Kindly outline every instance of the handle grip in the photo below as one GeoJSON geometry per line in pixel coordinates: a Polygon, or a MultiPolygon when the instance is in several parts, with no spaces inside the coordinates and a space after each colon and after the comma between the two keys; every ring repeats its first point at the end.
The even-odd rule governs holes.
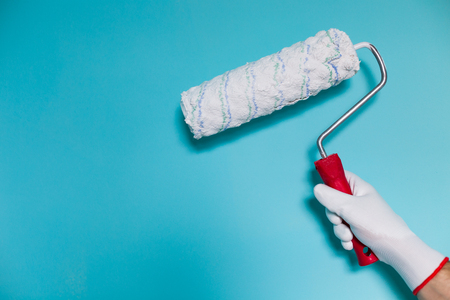
{"type": "MultiPolygon", "coordinates": [[[[324,183],[329,186],[342,192],[352,195],[351,189],[346,179],[342,163],[338,155],[336,154],[332,154],[325,158],[319,160],[314,163],[316,168],[324,183]]],[[[370,265],[378,260],[377,256],[368,248],[363,244],[354,236],[352,240],[354,250],[356,254],[359,265],[362,266],[370,265]],[[366,247],[366,253],[364,250],[366,247]]],[[[347,226],[349,224],[344,221],[347,226]]]]}

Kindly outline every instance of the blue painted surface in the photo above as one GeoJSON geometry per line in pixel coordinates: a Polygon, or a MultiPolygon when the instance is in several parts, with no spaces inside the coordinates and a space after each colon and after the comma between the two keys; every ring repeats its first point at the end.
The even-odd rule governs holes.
{"type": "Polygon", "coordinates": [[[450,3],[444,0],[418,1],[236,1],[1,1],[0,12],[0,299],[357,299],[414,299],[398,275],[382,263],[364,268],[356,267],[354,255],[342,250],[311,191],[318,180],[312,166],[318,155],[314,140],[333,121],[378,82],[380,71],[368,50],[360,50],[361,71],[351,79],[315,97],[216,136],[195,141],[184,123],[179,103],[181,92],[234,68],[276,52],[320,31],[334,27],[347,32],[354,43],[365,41],[375,44],[386,62],[389,77],[386,87],[359,114],[325,142],[327,151],[339,153],[346,167],[373,184],[418,235],[434,248],[450,255],[449,183],[449,95],[450,3]]]}

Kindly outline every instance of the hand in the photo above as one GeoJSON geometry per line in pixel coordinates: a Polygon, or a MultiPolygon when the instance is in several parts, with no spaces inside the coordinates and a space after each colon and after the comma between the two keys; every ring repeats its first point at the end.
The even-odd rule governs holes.
{"type": "Polygon", "coordinates": [[[344,248],[348,250],[352,249],[351,241],[354,233],[358,239],[372,250],[380,260],[394,267],[413,291],[426,280],[440,265],[444,259],[443,255],[428,246],[413,233],[401,217],[397,215],[372,186],[351,172],[346,171],[346,176],[352,190],[353,196],[343,193],[322,184],[317,185],[314,189],[314,193],[319,202],[326,207],[327,218],[334,224],[334,232],[341,241],[344,248]],[[350,225],[351,229],[342,222],[343,218],[350,225]]]}

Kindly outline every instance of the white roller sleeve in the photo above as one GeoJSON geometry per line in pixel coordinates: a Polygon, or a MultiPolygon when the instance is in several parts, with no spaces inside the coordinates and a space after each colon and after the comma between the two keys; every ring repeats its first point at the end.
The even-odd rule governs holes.
{"type": "Polygon", "coordinates": [[[229,128],[236,127],[255,118],[269,114],[286,106],[308,98],[353,76],[359,69],[359,61],[351,41],[345,33],[336,29],[331,29],[327,31],[321,31],[303,42],[299,42],[278,52],[225,73],[188,90],[182,93],[181,106],[185,119],[196,139],[215,134],[229,128]]]}

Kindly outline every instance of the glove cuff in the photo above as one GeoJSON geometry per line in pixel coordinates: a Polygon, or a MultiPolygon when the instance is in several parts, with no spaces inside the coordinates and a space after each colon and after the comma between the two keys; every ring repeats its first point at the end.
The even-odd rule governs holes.
{"type": "Polygon", "coordinates": [[[447,258],[446,256],[444,259],[435,271],[421,284],[413,290],[413,294],[415,295],[430,281],[434,278],[437,274],[444,266],[449,260],[448,256],[447,258]]]}
{"type": "Polygon", "coordinates": [[[417,294],[418,291],[430,280],[431,280],[444,264],[445,256],[430,247],[414,234],[409,235],[409,236],[397,241],[388,243],[392,246],[390,253],[384,257],[386,257],[386,262],[392,266],[399,273],[413,293],[417,294]]]}

